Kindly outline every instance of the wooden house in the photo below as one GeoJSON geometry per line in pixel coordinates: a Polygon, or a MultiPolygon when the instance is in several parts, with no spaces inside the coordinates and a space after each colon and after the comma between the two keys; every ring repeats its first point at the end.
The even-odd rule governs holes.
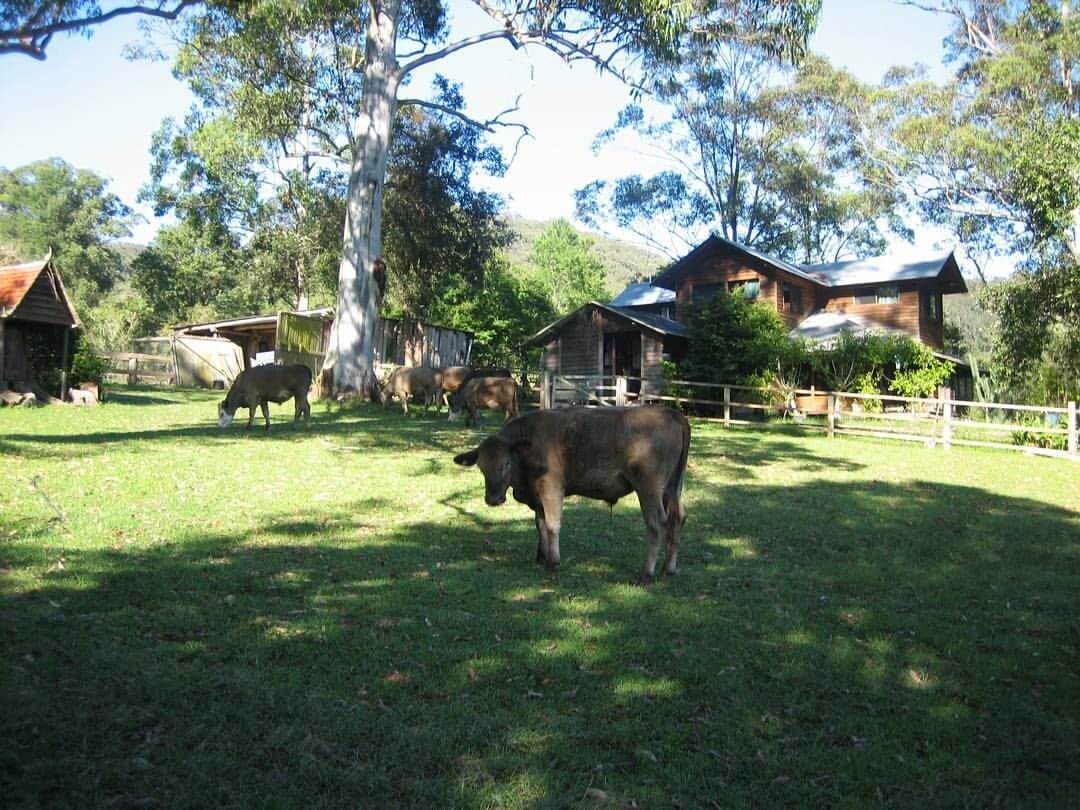
{"type": "Polygon", "coordinates": [[[63,397],[66,392],[66,378],[71,362],[71,332],[80,325],[75,309],[65,290],[59,273],[53,263],[50,255],[39,261],[0,267],[0,390],[10,390],[40,395],[58,393],[63,397]],[[34,369],[42,370],[47,364],[61,372],[61,390],[57,392],[42,392],[34,369]]]}
{"type": "Polygon", "coordinates": [[[741,291],[744,295],[773,307],[792,330],[792,335],[825,341],[843,330],[874,330],[904,333],[938,351],[943,348],[942,295],[968,292],[953,252],[911,259],[888,256],[826,264],[797,265],[714,235],[658,275],[652,283],[676,294],[676,320],[684,321],[689,306],[723,291],[741,291]]]}

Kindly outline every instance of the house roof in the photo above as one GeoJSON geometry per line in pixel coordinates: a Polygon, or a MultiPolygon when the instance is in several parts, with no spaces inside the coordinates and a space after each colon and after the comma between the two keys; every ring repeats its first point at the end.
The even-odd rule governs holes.
{"type": "MultiPolygon", "coordinates": [[[[173,332],[210,331],[214,331],[250,327],[266,326],[276,324],[278,316],[277,312],[266,315],[255,315],[210,322],[183,324],[179,324],[173,327],[173,332]]],[[[332,317],[334,309],[327,307],[317,309],[300,311],[293,314],[311,317],[332,317]]]]}
{"type": "Polygon", "coordinates": [[[857,335],[873,333],[907,334],[900,330],[883,325],[856,314],[838,312],[818,311],[806,318],[789,332],[790,337],[825,343],[833,341],[844,331],[857,335]]]}
{"type": "Polygon", "coordinates": [[[820,280],[810,275],[801,267],[737,242],[713,234],[686,255],[675,262],[653,279],[653,284],[676,291],[684,275],[699,260],[713,250],[723,247],[742,253],[794,275],[821,284],[820,280]]]}
{"type": "Polygon", "coordinates": [[[841,262],[803,266],[804,270],[825,285],[833,287],[876,284],[937,277],[945,271],[955,269],[955,278],[949,277],[946,281],[961,288],[947,291],[966,292],[966,287],[957,267],[953,251],[915,258],[887,255],[841,262]]]}
{"type": "Polygon", "coordinates": [[[613,306],[596,301],[590,301],[558,320],[547,326],[525,342],[525,346],[542,344],[549,336],[558,331],[584,309],[594,307],[617,317],[626,319],[644,328],[661,335],[685,338],[689,336],[689,330],[685,325],[671,319],[651,313],[645,313],[629,308],[613,306]]]}
{"type": "Polygon", "coordinates": [[[716,235],[712,235],[686,255],[671,265],[654,279],[653,284],[676,290],[686,273],[713,250],[725,248],[739,252],[772,266],[825,287],[834,287],[877,284],[936,277],[941,276],[944,282],[942,291],[946,293],[968,292],[953,251],[914,258],[888,255],[835,263],[807,265],[797,265],[770,255],[756,249],[716,235]]]}
{"type": "Polygon", "coordinates": [[[643,306],[672,303],[677,299],[674,291],[647,283],[635,283],[628,286],[614,299],[610,302],[610,306],[619,307],[643,306]]]}
{"type": "Polygon", "coordinates": [[[51,265],[51,251],[44,259],[25,263],[0,267],[0,319],[12,316],[18,308],[43,271],[47,269],[51,273],[55,292],[69,314],[73,326],[77,326],[79,321],[73,305],[67,295],[59,275],[51,265]]]}

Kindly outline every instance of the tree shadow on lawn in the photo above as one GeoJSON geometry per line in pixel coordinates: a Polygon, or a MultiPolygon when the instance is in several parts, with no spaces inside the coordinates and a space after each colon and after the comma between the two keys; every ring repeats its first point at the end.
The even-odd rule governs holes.
{"type": "Polygon", "coordinates": [[[270,432],[263,431],[261,414],[249,431],[239,417],[230,428],[222,429],[217,426],[215,417],[203,424],[143,430],[95,430],[79,433],[7,433],[0,444],[0,449],[29,459],[83,457],[106,451],[131,442],[188,441],[199,443],[250,441],[283,444],[302,442],[316,436],[338,441],[337,449],[347,451],[351,449],[368,450],[373,442],[384,448],[410,449],[420,445],[447,452],[457,452],[475,442],[472,432],[402,417],[388,416],[380,411],[367,410],[338,413],[313,414],[310,425],[292,422],[291,414],[286,422],[281,416],[273,417],[270,432]],[[350,447],[349,440],[363,438],[365,443],[350,447]]]}
{"type": "MultiPolygon", "coordinates": [[[[536,537],[523,507],[506,522],[403,523],[388,534],[365,527],[363,514],[384,504],[362,501],[310,524],[291,515],[271,516],[252,534],[210,533],[135,551],[69,549],[65,567],[41,566],[42,587],[0,601],[5,677],[0,716],[0,790],[14,806],[249,806],[538,807],[593,806],[589,786],[643,806],[912,805],[1066,805],[1076,791],[1077,729],[1077,515],[1041,504],[959,486],[813,483],[794,487],[734,486],[697,497],[687,527],[681,575],[644,590],[627,584],[643,555],[641,519],[632,510],[618,509],[612,521],[592,504],[570,501],[564,525],[564,569],[553,577],[531,563],[536,537]]],[[[3,567],[33,564],[0,545],[3,567]]]]}

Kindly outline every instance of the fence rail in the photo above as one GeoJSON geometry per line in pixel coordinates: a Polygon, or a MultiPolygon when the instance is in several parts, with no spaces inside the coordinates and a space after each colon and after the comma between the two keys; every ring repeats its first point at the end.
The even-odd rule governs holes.
{"type": "Polygon", "coordinates": [[[843,434],[921,442],[929,446],[970,446],[998,448],[1080,460],[1077,402],[1069,402],[1065,408],[951,399],[947,390],[939,397],[926,398],[806,389],[784,389],[679,380],[667,382],[662,393],[634,393],[631,388],[645,385],[640,377],[543,374],[540,381],[541,407],[572,405],[603,407],[642,404],[671,404],[704,419],[714,419],[726,425],[793,425],[803,429],[824,431],[831,437],[843,434]],[[1000,441],[1003,433],[1011,434],[1011,442],[1000,441]]]}

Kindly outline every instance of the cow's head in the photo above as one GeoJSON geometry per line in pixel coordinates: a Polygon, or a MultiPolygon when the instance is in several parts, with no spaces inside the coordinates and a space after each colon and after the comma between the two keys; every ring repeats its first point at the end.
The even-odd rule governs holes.
{"type": "Polygon", "coordinates": [[[455,456],[454,462],[463,466],[478,465],[484,475],[486,488],[485,501],[490,506],[498,506],[505,502],[507,490],[512,482],[513,467],[519,454],[528,448],[529,441],[509,442],[497,436],[489,436],[477,448],[455,456]]]}
{"type": "Polygon", "coordinates": [[[218,424],[220,428],[227,428],[232,422],[238,405],[230,404],[228,397],[218,404],[218,413],[219,417],[218,424]]]}
{"type": "Polygon", "coordinates": [[[450,422],[455,422],[462,417],[465,407],[464,398],[462,388],[459,389],[450,394],[448,398],[448,418],[450,422]]]}

